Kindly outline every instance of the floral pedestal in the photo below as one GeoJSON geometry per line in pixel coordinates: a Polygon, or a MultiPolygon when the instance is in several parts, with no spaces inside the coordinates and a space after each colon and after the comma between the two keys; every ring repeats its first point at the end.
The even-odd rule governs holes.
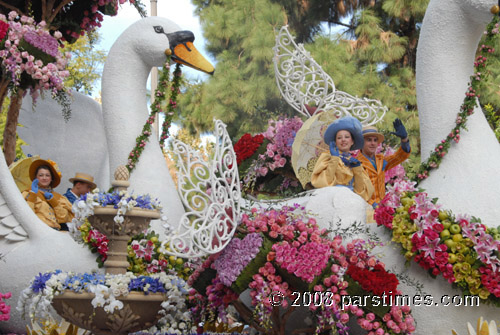
{"type": "Polygon", "coordinates": [[[102,307],[94,308],[91,303],[95,295],[91,293],[77,293],[70,291],[66,291],[58,296],[54,297],[52,304],[57,313],[69,322],[98,335],[125,334],[149,328],[155,324],[161,316],[158,313],[162,303],[165,299],[164,293],[152,293],[145,295],[141,292],[131,292],[126,296],[122,296],[117,298],[125,304],[123,308],[112,313],[107,313],[102,307]]]}
{"type": "MultiPolygon", "coordinates": [[[[68,321],[80,327],[91,331],[95,334],[125,334],[149,328],[161,317],[158,312],[161,308],[161,303],[166,299],[164,293],[150,293],[146,295],[142,292],[130,292],[125,296],[120,296],[116,299],[123,303],[123,308],[109,312],[100,307],[94,308],[91,301],[96,297],[93,293],[77,293],[67,290],[62,294],[53,298],[52,305],[59,314],[68,321]]],[[[123,214],[125,210],[111,206],[93,208],[94,214],[88,218],[93,227],[109,238],[108,257],[104,264],[106,273],[114,275],[125,274],[129,264],[127,260],[127,245],[131,237],[147,229],[151,220],[160,218],[161,214],[158,210],[151,210],[136,208],[129,209],[123,214]]],[[[128,170],[123,166],[117,168],[112,184],[116,191],[125,191],[129,184],[128,180],[129,176],[128,170]]]]}
{"type": "Polygon", "coordinates": [[[129,264],[127,260],[127,245],[132,236],[136,235],[147,229],[151,220],[160,218],[160,213],[155,210],[147,210],[137,209],[129,210],[123,217],[123,222],[118,223],[113,220],[119,211],[112,206],[94,208],[94,214],[88,218],[93,227],[107,236],[109,240],[108,250],[108,259],[103,263],[107,273],[116,274],[123,274],[127,272],[127,268],[129,264]]]}

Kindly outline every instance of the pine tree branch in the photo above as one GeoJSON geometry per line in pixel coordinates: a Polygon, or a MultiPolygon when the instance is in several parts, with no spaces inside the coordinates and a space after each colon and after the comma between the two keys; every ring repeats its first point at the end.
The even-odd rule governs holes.
{"type": "Polygon", "coordinates": [[[63,1],[62,1],[52,13],[52,14],[47,21],[47,23],[51,23],[55,18],[59,12],[60,12],[63,7],[73,1],[74,0],[65,0],[63,1]]]}
{"type": "Polygon", "coordinates": [[[350,29],[355,29],[355,26],[354,25],[348,24],[338,21],[328,21],[329,26],[331,24],[333,24],[338,25],[346,27],[350,29]]]}
{"type": "Polygon", "coordinates": [[[15,11],[21,15],[23,15],[28,16],[25,13],[18,8],[9,4],[5,2],[0,0],[0,5],[7,8],[15,11]]]}

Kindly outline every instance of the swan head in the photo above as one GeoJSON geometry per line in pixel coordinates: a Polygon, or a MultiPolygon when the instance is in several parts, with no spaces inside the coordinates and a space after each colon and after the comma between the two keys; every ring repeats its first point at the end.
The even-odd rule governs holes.
{"type": "Polygon", "coordinates": [[[138,21],[132,25],[124,32],[113,46],[119,46],[123,43],[134,46],[135,52],[141,55],[141,59],[150,67],[164,66],[167,55],[171,55],[174,62],[188,66],[195,69],[209,74],[213,74],[214,68],[212,64],[206,60],[193,45],[194,35],[191,31],[183,30],[175,23],[165,18],[159,17],[148,17],[138,21]]]}

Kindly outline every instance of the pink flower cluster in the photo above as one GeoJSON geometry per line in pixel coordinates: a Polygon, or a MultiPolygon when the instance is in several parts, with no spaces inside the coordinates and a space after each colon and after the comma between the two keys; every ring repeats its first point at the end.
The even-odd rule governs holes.
{"type": "Polygon", "coordinates": [[[490,268],[484,266],[478,269],[481,274],[481,282],[487,290],[495,296],[495,297],[500,298],[500,271],[494,271],[490,268]]]}
{"type": "Polygon", "coordinates": [[[263,232],[273,239],[282,238],[293,243],[294,238],[300,238],[297,243],[305,242],[304,237],[300,237],[303,232],[314,235],[313,239],[316,240],[318,236],[326,234],[326,229],[319,230],[315,218],[304,215],[303,208],[296,204],[293,206],[283,206],[280,210],[272,209],[268,210],[262,209],[252,208],[250,215],[243,213],[241,220],[242,223],[250,233],[255,232],[263,232]]]}
{"type": "Polygon", "coordinates": [[[206,269],[210,268],[214,269],[215,268],[213,262],[219,257],[220,253],[216,253],[218,254],[213,254],[208,257],[203,262],[200,266],[195,269],[188,279],[187,284],[191,287],[195,281],[200,277],[201,273],[205,271],[206,269]]]}
{"type": "MultiPolygon", "coordinates": [[[[0,57],[3,66],[13,83],[17,86],[21,85],[21,75],[27,75],[32,82],[27,84],[31,91],[31,95],[35,100],[38,95],[40,90],[52,90],[53,95],[65,90],[63,81],[70,74],[65,68],[67,61],[70,57],[69,53],[63,55],[57,49],[57,39],[61,39],[61,33],[55,32],[53,38],[45,29],[45,24],[43,21],[37,25],[34,24],[33,19],[22,15],[19,21],[17,19],[18,14],[14,11],[9,13],[8,23],[9,29],[3,48],[0,52],[0,57]],[[32,55],[20,45],[21,41],[25,41],[56,59],[55,62],[46,63],[32,55]]],[[[0,20],[8,20],[5,16],[0,13],[0,20]]]]}
{"type": "Polygon", "coordinates": [[[267,130],[262,134],[269,142],[267,145],[265,154],[259,155],[260,164],[256,167],[258,172],[257,176],[266,176],[269,170],[274,171],[275,169],[284,167],[287,162],[291,157],[292,151],[292,145],[297,132],[303,124],[302,119],[295,117],[290,119],[286,118],[281,118],[277,121],[273,120],[269,120],[269,125],[267,130]]]}
{"type": "MultiPolygon", "coordinates": [[[[385,183],[387,183],[391,181],[392,180],[399,179],[403,178],[406,174],[404,167],[400,164],[385,172],[385,183]]],[[[392,147],[388,146],[385,146],[385,149],[384,156],[388,156],[392,155],[396,152],[395,151],[392,147]]]]}
{"type": "Polygon", "coordinates": [[[411,310],[409,306],[392,306],[389,312],[384,315],[382,322],[377,318],[375,314],[370,312],[365,315],[365,311],[357,306],[352,305],[348,307],[350,312],[358,317],[357,322],[362,328],[369,331],[366,335],[385,335],[405,333],[411,333],[415,331],[415,322],[413,318],[410,314],[411,310]]]}
{"type": "Polygon", "coordinates": [[[12,294],[9,292],[2,294],[0,291],[0,321],[8,321],[10,318],[10,314],[11,306],[7,305],[4,301],[4,299],[8,299],[11,298],[12,294]]]}
{"type": "Polygon", "coordinates": [[[460,225],[462,229],[462,233],[465,237],[469,237],[474,244],[474,249],[476,252],[479,260],[490,267],[495,271],[500,279],[500,261],[495,254],[496,252],[500,252],[500,241],[494,239],[491,235],[486,232],[486,227],[478,222],[470,222],[466,219],[460,220],[460,225]]]}
{"type": "MultiPolygon", "coordinates": [[[[278,244],[274,244],[272,248],[275,253],[275,262],[282,268],[309,283],[312,283],[315,277],[321,274],[326,267],[332,252],[328,243],[314,242],[305,243],[297,247],[286,241],[278,244]]],[[[299,238],[307,238],[307,233],[303,232],[299,238]]]]}
{"type": "Polygon", "coordinates": [[[239,297],[239,295],[235,293],[228,287],[223,284],[217,275],[216,278],[212,281],[212,285],[209,285],[206,290],[207,294],[207,302],[208,300],[207,309],[213,312],[221,318],[223,322],[227,322],[226,319],[226,312],[225,310],[231,301],[237,300],[239,297]]]}
{"type": "Polygon", "coordinates": [[[276,121],[271,119],[268,123],[268,129],[263,133],[264,137],[270,141],[267,147],[266,153],[268,157],[280,159],[283,157],[291,157],[292,153],[292,145],[296,134],[303,124],[302,120],[296,116],[296,117],[290,119],[286,118],[281,118],[276,121]]]}
{"type": "Polygon", "coordinates": [[[108,240],[106,236],[95,229],[91,229],[88,234],[87,241],[92,247],[96,248],[98,253],[101,255],[101,259],[103,262],[107,259],[108,245],[109,240],[108,240]]]}

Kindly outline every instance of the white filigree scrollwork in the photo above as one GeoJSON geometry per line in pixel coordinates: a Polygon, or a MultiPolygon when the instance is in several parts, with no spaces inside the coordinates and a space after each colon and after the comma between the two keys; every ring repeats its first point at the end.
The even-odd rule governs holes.
{"type": "Polygon", "coordinates": [[[276,37],[276,44],[274,48],[274,65],[277,84],[283,97],[293,108],[306,117],[312,116],[305,105],[317,107],[314,114],[320,111],[333,110],[339,117],[351,115],[357,118],[363,125],[373,125],[380,121],[387,111],[387,107],[382,105],[379,100],[355,97],[344,92],[336,90],[335,85],[332,79],[311,56],[301,43],[296,44],[287,27],[283,26],[276,37]]]}
{"type": "Polygon", "coordinates": [[[219,120],[215,120],[215,129],[214,133],[216,140],[214,157],[208,163],[199,152],[193,150],[186,144],[177,140],[173,140],[173,149],[179,163],[178,186],[182,201],[187,210],[182,218],[177,231],[170,234],[165,241],[169,246],[167,253],[183,257],[197,257],[218,252],[224,248],[233,236],[240,216],[240,203],[241,193],[236,158],[231,140],[226,130],[226,125],[219,120]]]}

